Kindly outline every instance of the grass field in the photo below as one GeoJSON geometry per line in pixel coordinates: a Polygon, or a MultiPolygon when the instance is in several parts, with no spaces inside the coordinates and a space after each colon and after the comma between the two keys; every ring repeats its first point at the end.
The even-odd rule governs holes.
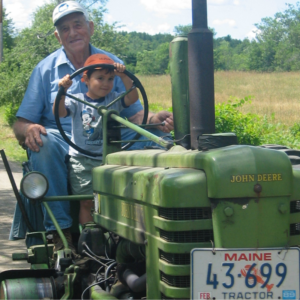
{"type": "Polygon", "coordinates": [[[11,128],[5,123],[4,118],[4,109],[2,106],[0,109],[0,149],[4,149],[6,155],[10,161],[15,161],[22,162],[26,160],[26,152],[19,145],[15,137],[11,128]]]}
{"type": "MultiPolygon", "coordinates": [[[[215,72],[215,103],[225,102],[231,97],[243,98],[250,95],[254,97],[251,105],[247,104],[242,108],[243,112],[251,112],[270,117],[274,116],[273,122],[286,124],[287,126],[291,126],[296,122],[300,121],[299,113],[300,109],[300,73],[260,73],[238,72],[229,71],[231,72],[215,72]]],[[[162,76],[138,76],[144,86],[149,99],[149,103],[159,104],[165,109],[172,106],[171,95],[171,81],[168,75],[162,76]]]]}
{"type": "MultiPolygon", "coordinates": [[[[243,98],[250,95],[254,97],[251,104],[247,104],[242,107],[242,112],[250,112],[268,116],[272,123],[281,123],[291,127],[296,122],[300,121],[299,113],[300,109],[300,73],[263,73],[231,72],[215,72],[215,103],[225,102],[231,97],[243,98]]],[[[160,76],[138,76],[146,91],[151,108],[155,110],[163,109],[167,109],[172,106],[171,89],[171,82],[169,74],[160,76]]],[[[4,112],[3,106],[0,110],[0,149],[4,148],[9,159],[15,161],[23,161],[25,158],[25,154],[14,138],[13,132],[9,126],[5,124],[3,116],[4,112]]]]}

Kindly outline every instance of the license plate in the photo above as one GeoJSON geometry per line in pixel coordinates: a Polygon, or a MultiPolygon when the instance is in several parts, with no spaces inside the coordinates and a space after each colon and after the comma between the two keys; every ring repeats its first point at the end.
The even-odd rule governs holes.
{"type": "Polygon", "coordinates": [[[275,248],[267,249],[216,249],[210,249],[199,248],[191,250],[191,299],[299,299],[299,248],[279,249],[275,248]]]}

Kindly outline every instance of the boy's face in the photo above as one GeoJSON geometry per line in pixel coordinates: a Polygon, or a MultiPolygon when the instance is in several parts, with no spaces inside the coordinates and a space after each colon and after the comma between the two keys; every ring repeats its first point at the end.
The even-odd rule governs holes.
{"type": "Polygon", "coordinates": [[[94,99],[98,99],[102,97],[104,97],[108,94],[109,94],[113,87],[114,83],[114,78],[115,76],[113,72],[110,72],[106,70],[95,70],[91,75],[89,79],[86,74],[83,75],[84,77],[85,82],[88,88],[88,92],[87,94],[90,98],[94,99]]]}

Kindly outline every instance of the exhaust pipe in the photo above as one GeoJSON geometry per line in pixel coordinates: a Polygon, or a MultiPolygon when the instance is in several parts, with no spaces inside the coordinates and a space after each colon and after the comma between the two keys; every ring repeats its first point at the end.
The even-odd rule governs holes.
{"type": "Polygon", "coordinates": [[[192,0],[192,29],[188,35],[188,58],[189,80],[190,117],[191,149],[198,149],[198,137],[203,134],[208,134],[215,133],[215,116],[214,93],[214,75],[213,52],[213,33],[208,29],[207,22],[207,0],[192,0]]]}

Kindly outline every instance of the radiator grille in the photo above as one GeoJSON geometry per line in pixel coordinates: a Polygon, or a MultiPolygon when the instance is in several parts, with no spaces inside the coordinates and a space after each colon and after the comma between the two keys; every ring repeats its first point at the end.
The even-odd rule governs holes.
{"type": "Polygon", "coordinates": [[[300,201],[291,201],[290,204],[290,213],[295,213],[300,212],[300,201]]]}
{"type": "Polygon", "coordinates": [[[190,276],[175,276],[164,274],[162,271],[161,274],[161,281],[162,281],[168,285],[174,287],[183,288],[190,287],[190,276]]]}
{"type": "Polygon", "coordinates": [[[205,208],[159,208],[159,217],[169,220],[192,220],[207,219],[211,219],[212,217],[211,208],[207,207],[203,207],[205,208]]]}
{"type": "Polygon", "coordinates": [[[207,242],[213,240],[213,230],[207,230],[187,231],[174,232],[166,231],[160,229],[160,237],[168,242],[188,243],[207,242]]]}
{"type": "Polygon", "coordinates": [[[179,254],[173,253],[167,253],[161,250],[160,251],[160,259],[168,263],[176,265],[189,265],[190,263],[190,254],[188,253],[179,254]]]}
{"type": "Polygon", "coordinates": [[[300,223],[295,223],[297,224],[290,224],[290,236],[299,235],[300,235],[300,223]]]}

